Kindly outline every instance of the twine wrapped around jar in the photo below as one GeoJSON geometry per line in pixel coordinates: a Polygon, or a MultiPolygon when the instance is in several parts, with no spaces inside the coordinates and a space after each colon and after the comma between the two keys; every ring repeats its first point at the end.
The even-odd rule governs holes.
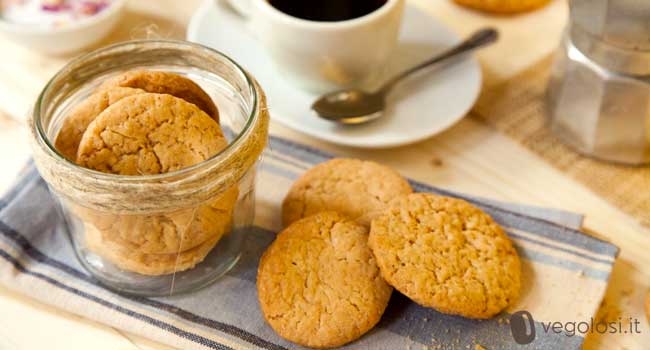
{"type": "MultiPolygon", "coordinates": [[[[127,212],[132,214],[175,210],[194,206],[214,198],[236,184],[243,175],[258,159],[266,145],[270,118],[266,105],[266,98],[256,81],[253,81],[258,106],[259,114],[247,127],[227,148],[217,155],[199,164],[171,173],[142,176],[123,176],[103,173],[80,167],[71,163],[55,150],[51,141],[47,140],[34,118],[32,113],[29,119],[34,160],[41,175],[52,189],[81,206],[106,212],[122,213],[127,212]]],[[[42,108],[38,102],[34,108],[42,108]]]]}

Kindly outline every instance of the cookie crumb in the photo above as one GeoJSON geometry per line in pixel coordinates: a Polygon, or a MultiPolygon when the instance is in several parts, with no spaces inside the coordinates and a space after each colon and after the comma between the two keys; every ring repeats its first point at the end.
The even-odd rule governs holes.
{"type": "Polygon", "coordinates": [[[436,157],[433,157],[430,162],[430,164],[434,167],[441,167],[443,166],[443,162],[440,158],[436,157]]]}
{"type": "Polygon", "coordinates": [[[476,344],[474,347],[475,350],[487,350],[486,348],[479,344],[476,344]]]}

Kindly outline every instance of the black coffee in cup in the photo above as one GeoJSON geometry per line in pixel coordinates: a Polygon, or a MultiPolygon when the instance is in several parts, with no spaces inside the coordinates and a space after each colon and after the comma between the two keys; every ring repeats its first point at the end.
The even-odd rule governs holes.
{"type": "Polygon", "coordinates": [[[368,14],[378,9],[385,4],[388,0],[269,0],[270,4],[277,9],[291,16],[307,20],[332,22],[337,21],[343,21],[360,17],[368,14]]]}

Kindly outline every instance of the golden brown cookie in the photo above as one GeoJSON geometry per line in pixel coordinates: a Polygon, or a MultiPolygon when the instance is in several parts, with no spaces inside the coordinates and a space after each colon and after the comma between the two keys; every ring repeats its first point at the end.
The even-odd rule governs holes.
{"type": "Polygon", "coordinates": [[[481,11],[498,14],[511,14],[530,11],[543,6],[549,2],[549,0],[453,0],[458,4],[481,11]]]}
{"type": "Polygon", "coordinates": [[[151,93],[168,94],[177,97],[194,104],[214,119],[218,124],[219,120],[219,113],[217,108],[210,96],[197,84],[190,79],[174,73],[158,71],[138,70],[126,72],[107,80],[99,86],[98,90],[109,89],[115,87],[127,87],[140,89],[151,93]]]}
{"type": "Polygon", "coordinates": [[[398,196],[411,193],[412,189],[406,180],[398,173],[390,168],[374,162],[351,159],[338,158],[320,164],[310,169],[294,183],[284,200],[282,208],[282,218],[285,226],[301,218],[323,211],[332,210],[345,215],[367,226],[373,218],[380,214],[391,200],[398,196]]]}
{"type": "Polygon", "coordinates": [[[201,162],[213,156],[227,146],[227,142],[218,124],[195,105],[170,95],[162,94],[145,93],[126,97],[108,107],[89,125],[81,140],[77,156],[77,163],[82,166],[104,172],[125,175],[147,175],[164,173],[182,169],[201,162]]]}
{"type": "MultiPolygon", "coordinates": [[[[101,171],[126,175],[157,174],[182,169],[207,159],[225,148],[227,143],[215,121],[193,104],[171,95],[144,93],[124,98],[108,107],[89,125],[80,143],[77,161],[80,165],[101,171]]],[[[132,257],[130,262],[116,263],[120,267],[147,274],[154,274],[158,271],[165,271],[164,262],[151,259],[150,255],[170,254],[190,249],[194,250],[215,238],[220,237],[230,229],[233,210],[238,194],[237,188],[233,187],[220,198],[206,204],[172,213],[144,215],[132,215],[108,214],[77,207],[75,211],[85,221],[100,231],[103,237],[102,242],[109,242],[110,246],[132,257]],[[148,267],[143,266],[151,261],[155,265],[148,267]]]]}
{"type": "Polygon", "coordinates": [[[225,235],[230,229],[234,207],[238,196],[238,190],[236,186],[230,189],[217,199],[200,206],[162,215],[130,215],[102,214],[96,211],[82,210],[74,211],[83,217],[84,221],[90,222],[102,233],[104,240],[117,244],[134,252],[148,254],[170,254],[191,249],[206,242],[212,237],[225,235]]]}
{"type": "Polygon", "coordinates": [[[393,202],[384,214],[373,220],[368,241],[382,274],[388,283],[417,303],[444,313],[460,315],[465,317],[483,319],[495,316],[517,298],[520,288],[521,267],[519,258],[510,240],[499,226],[487,214],[463,200],[423,193],[418,193],[404,196],[393,202]]]}
{"type": "Polygon", "coordinates": [[[279,234],[276,239],[266,251],[261,259],[258,270],[257,283],[258,295],[262,311],[267,321],[278,334],[289,341],[308,347],[337,347],[359,338],[378,322],[387,305],[392,289],[381,277],[373,256],[367,245],[367,228],[334,212],[323,212],[295,222],[279,234]]]}
{"type": "Polygon", "coordinates": [[[151,276],[164,275],[187,270],[193,268],[204,259],[219,241],[222,236],[218,235],[213,236],[207,241],[189,250],[174,254],[144,254],[138,251],[134,251],[104,239],[101,232],[90,225],[86,225],[85,230],[86,247],[91,251],[107,260],[119,268],[128,271],[151,276]]]}
{"type": "Polygon", "coordinates": [[[81,102],[67,115],[62,127],[56,138],[55,147],[64,157],[73,162],[76,161],[78,147],[83,134],[91,122],[103,111],[111,105],[125,97],[146,92],[144,90],[122,87],[116,87],[96,92],[81,102]]]}

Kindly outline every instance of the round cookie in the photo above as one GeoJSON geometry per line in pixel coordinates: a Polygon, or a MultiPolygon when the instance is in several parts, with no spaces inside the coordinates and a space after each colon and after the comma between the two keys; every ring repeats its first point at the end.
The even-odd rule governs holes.
{"type": "Polygon", "coordinates": [[[391,200],[401,195],[412,193],[412,189],[406,180],[398,173],[390,168],[374,162],[351,159],[338,158],[317,165],[309,170],[294,183],[283,201],[282,210],[282,219],[285,226],[301,218],[323,211],[333,210],[356,220],[363,225],[369,226],[371,220],[382,212],[391,200]]]}
{"type": "Polygon", "coordinates": [[[55,143],[56,149],[67,159],[74,162],[76,159],[78,147],[84,133],[90,123],[104,110],[121,99],[125,97],[146,92],[144,90],[122,87],[116,87],[94,93],[86,99],[81,102],[67,115],[62,127],[57,136],[55,143]]]}
{"type": "Polygon", "coordinates": [[[101,84],[98,90],[109,89],[115,87],[127,87],[140,89],[151,93],[168,94],[177,97],[194,104],[214,119],[218,124],[219,120],[219,114],[218,109],[211,98],[200,86],[190,79],[174,73],[158,71],[138,70],[125,72],[107,80],[101,84]]]}
{"type": "Polygon", "coordinates": [[[279,335],[288,340],[306,347],[337,347],[357,339],[377,324],[388,303],[392,289],[382,278],[367,243],[367,228],[334,212],[323,212],[295,222],[280,233],[262,257],[258,268],[257,283],[258,295],[262,311],[266,320],[279,335]]]}
{"type": "Polygon", "coordinates": [[[113,243],[104,239],[101,232],[92,226],[86,225],[85,237],[86,241],[86,247],[91,251],[107,260],[119,268],[128,271],[151,276],[164,275],[187,270],[193,268],[203,260],[216,245],[222,236],[216,235],[198,246],[189,250],[174,254],[144,254],[113,243]]]}
{"type": "Polygon", "coordinates": [[[145,93],[126,97],[109,106],[89,125],[80,142],[77,157],[77,164],[92,169],[104,172],[125,175],[147,175],[165,173],[188,167],[201,162],[213,156],[227,146],[227,142],[218,124],[195,105],[170,95],[145,93]]]}
{"type": "Polygon", "coordinates": [[[369,243],[383,276],[389,284],[420,305],[433,308],[443,313],[460,315],[465,317],[483,319],[493,317],[507,307],[519,295],[521,269],[520,260],[510,240],[499,226],[483,211],[462,200],[425,193],[418,193],[404,196],[393,202],[384,214],[372,221],[369,237],[369,243]]]}
{"type": "Polygon", "coordinates": [[[200,245],[215,236],[222,236],[231,230],[233,211],[238,195],[238,188],[234,186],[217,199],[193,209],[186,209],[162,215],[132,215],[102,214],[95,212],[83,211],[84,220],[92,223],[96,228],[102,232],[104,240],[117,244],[132,251],[145,254],[171,254],[188,250],[200,245]]]}
{"type": "MultiPolygon", "coordinates": [[[[126,97],[107,108],[88,126],[80,144],[77,163],[96,170],[124,175],[157,174],[177,170],[203,161],[226,147],[227,143],[215,121],[194,105],[171,95],[144,93],[126,97]]],[[[201,246],[213,237],[221,237],[230,227],[233,208],[238,196],[238,189],[234,186],[220,198],[211,203],[173,213],[161,215],[129,215],[107,214],[77,208],[76,213],[100,230],[106,241],[127,251],[135,257],[150,254],[169,254],[201,246]]],[[[136,266],[139,272],[144,267],[136,266]]]]}
{"type": "Polygon", "coordinates": [[[543,6],[549,2],[549,0],[453,0],[458,4],[481,11],[499,14],[513,14],[523,12],[531,11],[543,6]]]}

